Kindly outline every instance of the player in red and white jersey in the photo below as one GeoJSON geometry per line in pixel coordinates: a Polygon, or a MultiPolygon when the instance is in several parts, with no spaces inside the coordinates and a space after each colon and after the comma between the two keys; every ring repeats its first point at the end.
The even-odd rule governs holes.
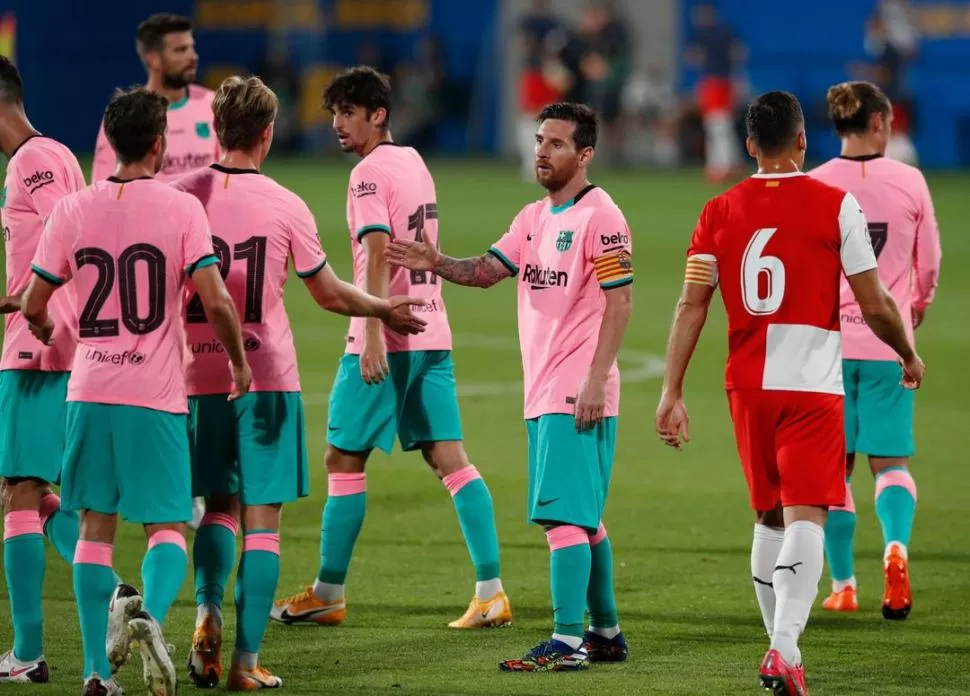
{"type": "Polygon", "coordinates": [[[668,343],[667,372],[655,424],[660,437],[675,448],[688,439],[688,416],[683,398],[684,376],[705,321],[715,287],[720,287],[728,318],[729,354],[725,379],[738,448],[756,517],[751,564],[756,593],[771,644],[759,670],[762,685],[780,695],[803,696],[807,693],[798,639],[808,619],[822,572],[826,507],[843,503],[845,455],[840,320],[840,280],[844,272],[869,327],[902,358],[904,386],[918,388],[925,368],[911,344],[893,298],[880,281],[864,215],[853,195],[803,175],[806,141],[802,111],[796,97],[784,92],[771,92],[756,98],[747,111],[748,153],[758,161],[758,173],[706,204],[690,243],[685,281],[668,343]]]}

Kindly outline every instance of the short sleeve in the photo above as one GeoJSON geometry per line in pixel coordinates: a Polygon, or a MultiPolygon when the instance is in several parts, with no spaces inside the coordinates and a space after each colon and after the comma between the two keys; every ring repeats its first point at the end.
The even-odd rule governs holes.
{"type": "Polygon", "coordinates": [[[39,241],[32,263],[32,271],[41,278],[55,286],[60,286],[69,280],[72,276],[68,251],[64,241],[71,218],[65,211],[66,201],[56,205],[47,219],[44,230],[39,241]]]}
{"type": "Polygon", "coordinates": [[[585,243],[588,260],[593,263],[597,280],[602,288],[609,289],[623,286],[633,282],[632,237],[629,227],[621,211],[616,206],[605,206],[596,210],[587,227],[585,243]]]}
{"type": "Polygon", "coordinates": [[[348,192],[348,208],[350,215],[352,228],[351,232],[358,241],[367,234],[373,232],[382,232],[391,235],[391,227],[389,203],[390,192],[387,180],[375,167],[368,166],[363,162],[354,168],[351,174],[348,192]]]}
{"type": "Polygon", "coordinates": [[[685,273],[685,283],[701,284],[716,287],[718,283],[718,268],[714,238],[714,224],[716,205],[715,201],[709,201],[704,207],[695,227],[687,253],[687,261],[685,273]]]}
{"type": "Polygon", "coordinates": [[[187,275],[191,276],[198,270],[218,263],[218,258],[214,252],[210,227],[202,204],[194,197],[186,195],[183,200],[187,201],[186,205],[189,215],[182,242],[182,254],[184,266],[187,275]]]}
{"type": "Polygon", "coordinates": [[[514,276],[518,275],[522,248],[524,242],[530,231],[528,221],[530,208],[526,207],[514,218],[507,232],[494,244],[489,248],[488,253],[498,259],[514,276]]]}
{"type": "Polygon", "coordinates": [[[19,183],[23,190],[25,199],[30,202],[38,216],[43,220],[47,219],[57,202],[66,195],[77,190],[74,178],[66,170],[61,159],[52,157],[44,151],[26,148],[18,156],[18,170],[26,174],[19,183]]]}
{"type": "Polygon", "coordinates": [[[327,264],[326,255],[322,249],[313,215],[304,202],[294,196],[294,208],[290,223],[290,253],[292,257],[295,270],[298,276],[305,279],[317,274],[327,264]]]}
{"type": "Polygon", "coordinates": [[[856,198],[850,193],[846,193],[843,199],[839,215],[839,224],[841,239],[841,260],[843,271],[847,277],[877,268],[877,260],[871,242],[865,217],[861,207],[856,198]]]}

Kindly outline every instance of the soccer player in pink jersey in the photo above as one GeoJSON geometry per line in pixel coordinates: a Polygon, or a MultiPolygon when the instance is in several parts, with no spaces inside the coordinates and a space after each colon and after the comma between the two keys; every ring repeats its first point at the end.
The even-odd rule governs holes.
{"type": "MultiPolygon", "coordinates": [[[[194,170],[205,167],[219,159],[219,146],[212,127],[212,91],[195,84],[199,59],[192,33],[192,22],[188,18],[171,14],[154,14],[143,22],[137,29],[136,48],[147,73],[146,88],[165,97],[169,104],[167,114],[167,145],[162,168],[156,177],[161,181],[170,181],[194,170]]],[[[102,124],[98,134],[92,168],[92,182],[100,181],[113,173],[117,161],[102,124]]]]}
{"type": "MultiPolygon", "coordinates": [[[[826,553],[833,582],[832,593],[822,605],[832,611],[857,611],[858,605],[853,553],[856,516],[850,483],[857,452],[866,452],[875,482],[875,504],[885,543],[882,612],[886,619],[905,619],[912,607],[907,558],[916,506],[917,488],[907,464],[914,453],[913,418],[914,392],[900,386],[901,369],[892,350],[881,342],[867,325],[848,283],[843,277],[840,308],[845,390],[845,423],[847,447],[847,498],[845,506],[831,509],[826,524],[826,553]]],[[[846,82],[828,89],[829,114],[842,141],[841,155],[810,172],[813,177],[854,194],[865,213],[881,279],[892,294],[901,311],[911,340],[934,296],[940,273],[941,245],[931,196],[923,175],[916,168],[884,156],[892,133],[892,108],[885,94],[875,85],[865,82],[846,82]]]]}
{"type": "Polygon", "coordinates": [[[6,57],[0,57],[0,150],[9,158],[0,203],[2,210],[6,268],[6,295],[0,299],[0,313],[6,315],[0,371],[0,403],[4,404],[0,424],[0,474],[3,478],[4,538],[4,568],[11,609],[14,638],[13,649],[0,656],[0,682],[47,682],[50,674],[43,653],[43,627],[42,590],[45,571],[44,534],[63,558],[71,563],[78,536],[78,514],[60,509],[60,501],[50,487],[60,481],[64,447],[67,383],[75,345],[69,289],[59,295],[52,304],[52,312],[64,322],[59,325],[54,346],[42,347],[30,334],[28,325],[20,313],[20,296],[31,277],[31,263],[43,231],[44,222],[59,199],[84,187],[84,178],[75,156],[63,145],[40,134],[27,119],[23,103],[23,83],[15,66],[6,57]]]}
{"type": "Polygon", "coordinates": [[[222,675],[222,604],[224,589],[235,558],[235,539],[241,503],[244,539],[236,586],[236,646],[227,683],[230,692],[280,687],[283,681],[258,664],[258,654],[272,605],[279,574],[279,532],[282,505],[309,494],[303,408],[295,347],[282,297],[291,258],[296,272],[321,307],[341,314],[379,317],[396,331],[419,334],[426,322],[412,314],[409,306],[423,301],[407,297],[376,298],[336,278],[320,244],[313,215],[301,198],[258,171],[271,147],[278,102],[275,94],[257,78],[228,77],[214,97],[215,128],[224,154],[220,162],[176,181],[171,185],[198,197],[205,207],[226,285],[242,318],[244,342],[254,372],[250,393],[235,401],[226,400],[232,384],[222,369],[225,358],[194,291],[186,297],[187,336],[190,352],[187,373],[190,414],[189,422],[194,494],[205,496],[207,511],[194,542],[197,618],[189,661],[189,675],[199,688],[215,688],[222,675]]]}
{"type": "Polygon", "coordinates": [[[522,658],[501,662],[503,671],[551,671],[587,669],[590,662],[624,661],[628,648],[618,623],[613,586],[612,549],[602,520],[613,464],[621,381],[616,360],[632,310],[632,236],[622,212],[605,191],[589,183],[586,170],[593,157],[598,131],[596,115],[584,104],[558,103],[541,110],[536,138],[536,180],[548,191],[547,197],[526,206],[514,219],[507,233],[483,256],[458,260],[440,253],[435,243],[394,238],[387,249],[390,261],[418,272],[432,272],[445,279],[465,286],[489,287],[508,277],[518,276],[518,328],[523,362],[530,484],[528,496],[529,521],[544,526],[551,554],[551,580],[555,627],[551,640],[542,642],[522,658]],[[589,608],[589,630],[584,632],[585,609],[589,608]]]}
{"type": "Polygon", "coordinates": [[[369,67],[357,67],[337,76],[325,91],[324,104],[333,114],[333,124],[342,149],[362,157],[351,173],[347,197],[347,215],[354,259],[354,285],[375,296],[409,295],[425,299],[426,332],[415,336],[402,336],[386,330],[376,318],[353,318],[330,398],[328,413],[328,446],[325,460],[328,473],[328,496],[322,516],[321,562],[316,582],[304,592],[276,603],[271,616],[282,623],[309,622],[330,626],[343,623],[346,613],[344,586],[354,546],[364,518],[366,495],[366,463],[375,446],[390,454],[396,433],[405,452],[419,450],[451,495],[476,575],[475,593],[465,614],[448,625],[454,628],[480,628],[507,625],[511,620],[511,606],[500,579],[499,547],[490,492],[465,452],[451,353],[452,340],[439,280],[433,273],[389,269],[383,254],[390,239],[426,239],[434,246],[438,240],[438,214],[434,181],[421,156],[414,149],[394,144],[389,129],[391,94],[389,79],[369,67]]]}
{"type": "Polygon", "coordinates": [[[116,584],[112,568],[112,553],[118,516],[143,525],[149,547],[142,566],[144,597],[126,603],[127,635],[140,646],[146,682],[154,696],[175,696],[178,680],[160,627],[184,580],[187,559],[184,525],[192,516],[186,389],[183,365],[185,340],[181,314],[185,281],[191,277],[208,318],[230,359],[232,388],[229,399],[240,398],[252,381],[237,315],[219,273],[204,209],[197,199],[154,180],[164,155],[167,105],[163,97],[142,88],[117,95],[105,109],[105,131],[120,161],[114,175],[60,201],[51,213],[32,264],[34,274],[22,298],[22,313],[40,342],[54,345],[56,325],[47,308],[58,287],[73,279],[78,338],[67,395],[67,431],[62,480],[64,507],[81,512],[81,528],[74,559],[74,584],[84,651],[84,696],[104,696],[122,693],[110,673],[124,661],[110,662],[106,645],[109,607],[116,584]]]}

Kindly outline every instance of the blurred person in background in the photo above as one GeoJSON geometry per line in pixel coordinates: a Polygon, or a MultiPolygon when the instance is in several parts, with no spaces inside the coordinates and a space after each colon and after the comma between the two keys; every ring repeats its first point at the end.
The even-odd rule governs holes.
{"type": "Polygon", "coordinates": [[[518,83],[518,98],[519,116],[516,129],[516,140],[520,156],[523,179],[531,183],[534,178],[535,118],[546,104],[559,101],[574,82],[573,74],[564,63],[562,54],[569,44],[569,32],[553,13],[547,0],[532,0],[529,11],[520,19],[518,29],[523,61],[518,83]]]}
{"type": "Polygon", "coordinates": [[[886,152],[888,156],[912,165],[917,163],[918,155],[911,137],[914,118],[914,104],[908,89],[907,78],[908,68],[915,58],[918,46],[918,31],[909,13],[909,4],[904,0],[882,0],[868,21],[866,26],[865,49],[875,64],[870,66],[858,66],[854,72],[859,78],[872,80],[883,90],[893,105],[892,134],[886,152]]]}
{"type": "Polygon", "coordinates": [[[581,101],[588,103],[599,113],[604,130],[605,143],[599,154],[602,159],[604,153],[610,161],[619,157],[624,133],[623,122],[621,118],[623,92],[631,74],[632,66],[632,49],[629,35],[622,19],[611,0],[592,0],[583,13],[580,24],[580,35],[584,50],[578,66],[583,75],[584,89],[581,101]]]}
{"type": "MultiPolygon", "coordinates": [[[[850,483],[857,452],[866,452],[875,482],[875,505],[885,542],[883,614],[886,619],[905,619],[911,611],[912,601],[908,571],[908,551],[916,507],[917,487],[907,465],[915,450],[913,431],[914,394],[899,384],[903,372],[892,349],[882,345],[863,316],[844,276],[840,309],[845,393],[846,467],[846,504],[830,509],[826,525],[825,548],[833,583],[832,592],[822,606],[831,611],[858,611],[853,549],[856,518],[850,483]]],[[[939,280],[941,253],[939,234],[932,199],[923,175],[917,169],[885,157],[894,127],[893,108],[884,92],[869,82],[847,82],[829,88],[827,96],[830,118],[841,141],[841,155],[812,171],[810,176],[854,194],[866,214],[869,237],[877,259],[879,276],[900,308],[905,330],[911,340],[933,299],[939,280]]]]}
{"type": "Polygon", "coordinates": [[[417,47],[417,55],[414,61],[401,64],[395,72],[394,93],[397,129],[401,134],[400,141],[404,144],[425,151],[433,151],[436,145],[438,129],[447,110],[447,76],[440,40],[434,36],[422,38],[417,47]]]}
{"type": "Polygon", "coordinates": [[[635,162],[666,167],[676,165],[680,159],[677,138],[677,125],[680,109],[673,85],[662,65],[650,63],[644,72],[634,73],[626,85],[623,94],[623,105],[624,119],[627,125],[626,146],[628,154],[635,162]]]}
{"type": "Polygon", "coordinates": [[[731,28],[719,18],[715,5],[710,2],[702,2],[695,7],[692,14],[693,30],[686,57],[687,61],[698,69],[701,73],[697,88],[697,101],[705,132],[705,147],[706,175],[711,182],[724,182],[741,166],[739,143],[735,134],[733,116],[735,101],[733,78],[737,68],[744,58],[745,48],[731,28]]]}

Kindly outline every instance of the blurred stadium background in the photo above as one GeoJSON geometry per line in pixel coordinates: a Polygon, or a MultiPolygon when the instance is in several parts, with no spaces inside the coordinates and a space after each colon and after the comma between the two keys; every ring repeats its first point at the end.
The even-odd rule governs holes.
{"type": "MultiPolygon", "coordinates": [[[[751,523],[722,388],[724,316],[716,309],[688,380],[693,442],[679,456],[665,450],[651,433],[669,315],[680,288],[684,248],[703,202],[725,187],[703,177],[706,138],[697,96],[712,73],[727,83],[734,147],[740,148],[746,96],[770,89],[790,89],[802,100],[809,124],[810,159],[818,162],[839,152],[821,106],[829,84],[865,75],[890,91],[902,128],[909,131],[936,202],[944,246],[942,287],[917,340],[930,372],[917,401],[919,512],[912,549],[915,610],[907,623],[888,625],[879,615],[881,541],[864,472],[855,477],[861,519],[857,544],[862,611],[853,617],[816,615],[804,642],[812,694],[970,694],[970,474],[967,469],[970,369],[969,281],[970,157],[970,2],[869,0],[718,0],[716,23],[705,26],[695,0],[550,0],[100,0],[0,0],[0,53],[14,57],[25,79],[28,114],[36,127],[75,149],[87,170],[102,112],[113,90],[145,79],[134,48],[134,28],[153,11],[177,12],[194,18],[201,83],[214,88],[229,73],[257,73],[278,92],[282,105],[276,145],[265,170],[309,201],[334,268],[349,278],[350,260],[344,213],[349,160],[339,154],[320,100],[323,86],[343,66],[367,62],[393,75],[396,94],[392,129],[396,140],[417,146],[428,158],[438,185],[443,247],[454,255],[478,254],[500,235],[521,205],[542,195],[522,168],[522,124],[542,101],[565,97],[592,102],[604,115],[605,129],[592,175],[623,207],[634,233],[637,262],[634,317],[621,358],[625,381],[614,487],[606,518],[614,541],[621,621],[633,648],[629,663],[560,680],[496,674],[495,663],[532,645],[548,628],[547,558],[543,536],[524,524],[525,446],[512,284],[488,292],[452,287],[444,291],[456,337],[455,353],[468,449],[492,489],[503,547],[503,575],[516,612],[515,629],[479,635],[448,633],[443,624],[462,612],[473,580],[448,497],[414,456],[374,457],[368,516],[351,571],[349,622],[335,631],[270,628],[263,657],[294,694],[550,694],[569,689],[636,694],[752,694],[764,640],[747,569],[751,523]]],[[[327,394],[342,345],[345,321],[321,314],[297,282],[286,293],[300,357],[312,460],[322,463],[327,394]]],[[[69,568],[50,553],[46,583],[47,651],[55,681],[44,693],[76,693],[82,664],[69,568]]],[[[314,469],[314,494],[284,514],[281,592],[300,589],[316,572],[320,510],[326,486],[321,464],[314,469]]],[[[195,617],[190,580],[166,628],[182,663],[195,617]]],[[[137,581],[144,542],[138,529],[125,528],[115,564],[124,578],[137,581]]],[[[8,605],[0,601],[0,649],[10,645],[8,605]]],[[[142,692],[137,664],[120,679],[131,694],[142,692]]],[[[751,170],[738,149],[731,154],[739,168],[751,170]]],[[[11,694],[40,692],[4,685],[11,694]]]]}

